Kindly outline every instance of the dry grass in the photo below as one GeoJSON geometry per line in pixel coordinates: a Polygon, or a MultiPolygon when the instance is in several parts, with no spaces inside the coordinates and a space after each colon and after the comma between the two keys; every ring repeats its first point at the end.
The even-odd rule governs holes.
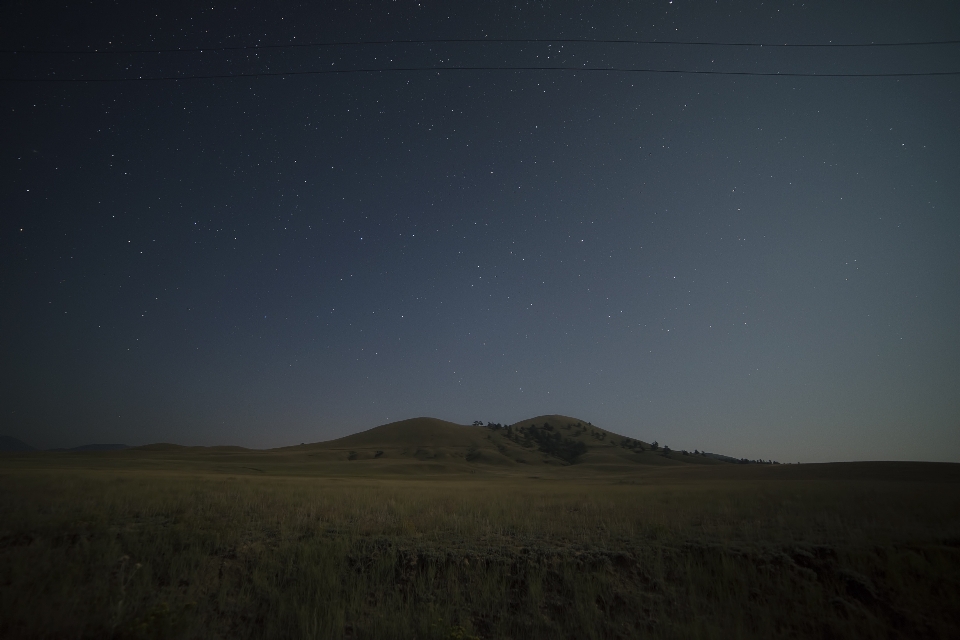
{"type": "Polygon", "coordinates": [[[118,463],[108,456],[0,458],[0,636],[7,638],[115,637],[442,638],[513,638],[960,637],[960,481],[950,465],[648,469],[632,475],[583,470],[575,477],[557,470],[550,476],[477,475],[362,477],[342,475],[280,476],[276,468],[243,471],[246,459],[234,466],[176,461],[118,463]]]}

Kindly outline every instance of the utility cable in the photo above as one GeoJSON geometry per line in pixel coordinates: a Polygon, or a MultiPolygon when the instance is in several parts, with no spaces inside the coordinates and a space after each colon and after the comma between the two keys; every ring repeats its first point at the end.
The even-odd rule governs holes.
{"type": "Polygon", "coordinates": [[[851,48],[936,46],[960,44],[960,40],[947,40],[859,43],[783,43],[659,40],[624,40],[574,38],[552,39],[474,38],[470,39],[387,40],[353,41],[336,41],[307,43],[197,47],[185,48],[139,49],[36,50],[32,49],[0,49],[1,54],[40,54],[61,55],[84,54],[146,54],[259,50],[273,50],[349,46],[362,46],[404,44],[426,45],[437,44],[517,43],[523,44],[598,44],[653,45],[670,45],[728,47],[809,48],[851,48]]]}
{"type": "Polygon", "coordinates": [[[600,67],[410,67],[331,69],[281,72],[258,72],[248,73],[106,78],[0,78],[0,82],[46,83],[89,83],[197,80],[210,80],[240,78],[278,77],[338,74],[367,73],[445,71],[569,71],[629,73],[677,74],[732,76],[831,78],[887,78],[960,76],[960,71],[922,72],[852,73],[772,72],[700,70],[600,67]]]}

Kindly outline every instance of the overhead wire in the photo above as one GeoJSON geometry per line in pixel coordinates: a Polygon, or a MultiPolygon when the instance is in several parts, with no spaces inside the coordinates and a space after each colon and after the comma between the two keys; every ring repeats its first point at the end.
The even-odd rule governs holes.
{"type": "MultiPolygon", "coordinates": [[[[891,78],[949,76],[960,76],[960,71],[846,73],[732,71],[704,69],[669,69],[622,67],[567,66],[423,66],[323,69],[205,74],[185,74],[117,77],[52,77],[52,75],[20,78],[0,78],[0,82],[43,83],[111,83],[249,78],[364,73],[447,71],[568,71],[736,76],[829,78],[891,78]]],[[[116,55],[180,53],[209,53],[235,51],[279,50],[345,46],[392,45],[477,44],[541,44],[668,45],[730,47],[815,48],[915,47],[924,46],[959,45],[960,40],[942,40],[863,43],[781,43],[657,40],[620,40],[575,38],[559,39],[539,39],[475,38],[465,39],[339,41],[304,43],[156,49],[54,50],[4,49],[0,54],[61,55],[87,54],[116,55]]]]}
{"type": "Polygon", "coordinates": [[[301,71],[259,72],[224,74],[185,75],[106,78],[0,78],[0,82],[49,83],[96,83],[195,80],[296,76],[363,73],[470,71],[569,71],[627,73],[676,74],[732,76],[827,78],[889,78],[951,76],[960,76],[960,71],[922,72],[840,73],[781,72],[728,71],[693,69],[665,69],[614,67],[549,67],[527,66],[523,67],[463,66],[448,67],[398,67],[307,70],[301,71]]]}
{"type": "Polygon", "coordinates": [[[420,45],[439,44],[515,43],[522,44],[616,44],[639,45],[667,45],[733,47],[810,48],[852,48],[936,46],[960,44],[960,40],[943,40],[866,43],[784,43],[663,40],[637,40],[570,38],[551,39],[531,38],[485,38],[457,39],[447,38],[411,40],[401,39],[354,41],[331,41],[307,43],[265,44],[201,47],[148,49],[78,49],[56,50],[20,49],[0,49],[1,54],[41,54],[60,55],[83,54],[133,54],[235,51],[268,49],[273,50],[346,46],[361,46],[403,44],[416,44],[420,45]]]}

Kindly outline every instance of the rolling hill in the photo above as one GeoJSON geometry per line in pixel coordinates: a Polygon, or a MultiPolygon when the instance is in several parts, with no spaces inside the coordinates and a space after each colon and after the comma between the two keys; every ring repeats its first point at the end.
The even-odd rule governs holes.
{"type": "MultiPolygon", "coordinates": [[[[713,465],[729,465],[734,459],[696,452],[670,451],[647,442],[620,435],[577,418],[560,415],[543,415],[511,424],[463,425],[428,417],[414,418],[386,424],[333,440],[264,450],[230,446],[186,446],[164,443],[119,449],[98,447],[85,451],[86,463],[73,456],[61,458],[61,464],[72,465],[97,463],[105,468],[124,468],[134,464],[137,469],[204,469],[222,473],[298,475],[331,474],[335,475],[426,474],[529,474],[535,468],[552,476],[564,476],[566,469],[575,468],[588,474],[595,472],[629,473],[633,470],[672,467],[676,468],[713,465]]],[[[46,456],[51,452],[31,452],[23,462],[29,464],[29,456],[46,456]]]]}
{"type": "Polygon", "coordinates": [[[620,466],[647,465],[726,464],[712,457],[655,448],[649,443],[619,435],[579,419],[560,415],[543,415],[508,425],[461,425],[429,417],[414,418],[387,424],[331,441],[288,447],[284,451],[301,451],[316,457],[355,461],[389,461],[412,460],[440,462],[463,462],[481,465],[514,466],[518,465],[551,466],[591,465],[620,466]]]}

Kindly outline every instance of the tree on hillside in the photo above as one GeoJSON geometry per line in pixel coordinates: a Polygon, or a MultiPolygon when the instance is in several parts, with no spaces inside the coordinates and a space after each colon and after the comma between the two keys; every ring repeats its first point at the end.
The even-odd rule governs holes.
{"type": "Polygon", "coordinates": [[[541,428],[534,424],[527,428],[521,427],[515,432],[508,427],[506,436],[513,441],[526,447],[534,448],[572,464],[588,449],[585,443],[569,438],[564,438],[559,431],[553,430],[547,423],[541,428]]]}

